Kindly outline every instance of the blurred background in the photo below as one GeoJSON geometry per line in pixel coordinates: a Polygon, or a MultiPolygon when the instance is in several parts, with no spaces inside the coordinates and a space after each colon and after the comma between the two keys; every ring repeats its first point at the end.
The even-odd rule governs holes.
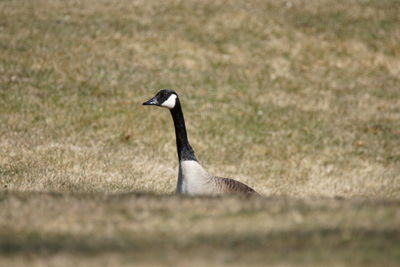
{"type": "Polygon", "coordinates": [[[400,2],[395,0],[323,0],[215,1],[42,0],[32,1],[0,0],[0,228],[0,262],[23,266],[28,262],[39,265],[129,265],[133,262],[152,265],[168,263],[172,265],[235,264],[312,264],[393,265],[399,264],[400,216],[400,2]],[[141,103],[163,88],[176,89],[181,99],[190,141],[199,160],[212,174],[234,178],[249,185],[268,198],[243,200],[239,198],[183,198],[174,196],[178,166],[173,125],[168,110],[142,107],[141,103]],[[154,257],[156,244],[161,246],[158,256],[154,257]]]}

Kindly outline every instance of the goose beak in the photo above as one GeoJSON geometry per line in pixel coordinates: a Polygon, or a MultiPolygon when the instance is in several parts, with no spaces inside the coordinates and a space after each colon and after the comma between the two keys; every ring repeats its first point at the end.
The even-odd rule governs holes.
{"type": "Polygon", "coordinates": [[[158,101],[157,101],[156,97],[154,97],[149,100],[143,103],[142,105],[158,105],[158,101]]]}

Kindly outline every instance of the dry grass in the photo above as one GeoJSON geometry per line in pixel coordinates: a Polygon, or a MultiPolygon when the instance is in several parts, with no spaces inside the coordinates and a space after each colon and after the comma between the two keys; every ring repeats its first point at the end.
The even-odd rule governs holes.
{"type": "Polygon", "coordinates": [[[203,266],[208,264],[241,266],[252,265],[264,266],[267,261],[273,266],[300,264],[320,266],[323,261],[330,266],[373,266],[377,265],[396,266],[400,258],[398,241],[400,237],[400,224],[399,201],[368,201],[360,199],[347,200],[320,198],[305,200],[281,197],[265,199],[259,198],[243,199],[235,197],[215,198],[187,198],[161,195],[130,194],[108,195],[95,193],[89,194],[45,194],[7,192],[0,194],[0,259],[7,265],[25,266],[27,261],[34,265],[52,264],[59,266],[70,266],[72,261],[79,266],[106,264],[118,266],[138,263],[151,266],[163,264],[174,266],[203,266]]]}
{"type": "MultiPolygon", "coordinates": [[[[181,94],[191,142],[200,160],[213,174],[235,178],[247,183],[265,196],[287,195],[289,203],[305,200],[287,212],[310,208],[308,199],[339,196],[345,198],[344,205],[351,206],[355,198],[367,199],[365,221],[371,223],[368,231],[356,223],[353,229],[363,237],[354,241],[361,259],[368,261],[369,254],[384,259],[369,251],[391,245],[387,230],[398,241],[397,223],[400,192],[400,87],[400,4],[397,0],[225,1],[214,1],[42,0],[32,1],[0,0],[0,187],[5,193],[7,216],[37,217],[42,227],[14,226],[15,220],[3,220],[0,234],[4,237],[2,254],[8,262],[23,265],[29,258],[19,258],[32,233],[44,244],[61,241],[62,232],[73,241],[62,244],[52,264],[59,265],[63,260],[92,261],[84,255],[70,257],[68,247],[82,244],[93,254],[96,249],[89,241],[91,231],[108,231],[96,225],[107,220],[106,211],[90,217],[89,229],[79,228],[79,215],[65,229],[53,228],[44,210],[38,217],[34,203],[45,204],[47,196],[26,193],[27,202],[19,205],[6,202],[19,196],[19,191],[59,192],[61,197],[55,201],[54,210],[77,209],[75,214],[81,214],[100,198],[98,209],[109,209],[110,213],[121,203],[110,205],[105,199],[109,193],[148,192],[144,200],[160,207],[166,201],[170,223],[179,226],[179,213],[174,210],[183,203],[206,213],[208,205],[221,205],[220,213],[238,199],[184,199],[161,195],[172,193],[175,189],[177,170],[174,134],[171,119],[165,110],[144,108],[139,104],[162,88],[174,88],[181,94]],[[374,213],[376,205],[392,215],[387,227],[380,224],[385,220],[374,213]],[[16,233],[21,233],[15,254],[4,252],[16,233]],[[373,231],[372,250],[361,246],[369,230],[373,231]],[[84,199],[66,193],[85,193],[84,199]],[[395,201],[387,209],[384,201],[395,201]]],[[[303,233],[312,228],[312,217],[300,228],[279,228],[279,216],[264,217],[259,224],[245,213],[232,219],[241,232],[231,238],[248,238],[263,247],[257,236],[276,239],[277,262],[283,253],[286,235],[298,231],[303,233]]],[[[223,224],[210,218],[203,228],[183,223],[189,230],[176,244],[190,243],[191,255],[200,261],[206,253],[195,254],[197,232],[211,238],[223,224]]],[[[343,230],[329,205],[335,201],[325,199],[327,224],[320,224],[316,230],[322,241],[343,230]],[[318,230],[330,229],[327,234],[318,230]]],[[[346,246],[336,245],[344,251],[336,262],[332,256],[317,258],[318,253],[299,252],[297,256],[307,264],[317,264],[326,258],[339,265],[346,259],[346,246]]],[[[100,240],[110,240],[110,247],[123,248],[118,242],[122,230],[113,217],[109,236],[100,235],[100,240]]],[[[109,265],[124,265],[115,249],[116,258],[98,255],[92,264],[109,261],[109,265]]],[[[148,224],[156,235],[168,232],[166,228],[148,224]]],[[[356,218],[351,208],[340,214],[342,218],[356,218]]],[[[267,200],[248,200],[250,206],[260,202],[270,207],[267,200]]],[[[132,249],[135,240],[128,239],[126,251],[132,249]]],[[[400,256],[388,253],[388,264],[400,256]]],[[[173,240],[178,228],[173,228],[168,240],[173,240]]],[[[277,200],[285,211],[286,199],[277,200]]],[[[142,227],[126,233],[142,233],[142,227]]],[[[40,256],[37,265],[45,264],[44,258],[40,256]]],[[[143,213],[153,214],[143,206],[143,213]]],[[[216,236],[217,243],[226,238],[216,236]]],[[[137,236],[141,241],[148,234],[137,236]]],[[[258,257],[273,257],[267,253],[258,257]]]]}

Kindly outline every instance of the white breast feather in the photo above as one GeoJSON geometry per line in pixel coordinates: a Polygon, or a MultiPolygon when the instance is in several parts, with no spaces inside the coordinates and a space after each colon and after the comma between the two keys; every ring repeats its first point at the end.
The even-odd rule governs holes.
{"type": "Polygon", "coordinates": [[[190,194],[188,195],[199,194],[210,194],[214,193],[210,181],[212,178],[208,172],[196,161],[190,160],[180,161],[180,170],[179,174],[182,176],[177,180],[181,183],[180,185],[178,181],[178,189],[179,193],[190,194]]]}

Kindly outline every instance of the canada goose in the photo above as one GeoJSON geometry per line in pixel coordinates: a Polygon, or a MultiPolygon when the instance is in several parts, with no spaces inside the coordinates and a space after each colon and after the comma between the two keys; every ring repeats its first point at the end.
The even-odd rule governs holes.
{"type": "Polygon", "coordinates": [[[175,91],[165,89],[160,91],[151,99],[143,103],[143,105],[153,105],[163,107],[169,109],[173,119],[175,129],[177,150],[179,162],[179,166],[178,179],[176,191],[178,194],[195,195],[215,195],[227,193],[253,194],[257,194],[255,190],[242,183],[232,179],[213,176],[208,173],[199,163],[192,148],[189,143],[183,114],[179,97],[175,91]]]}

